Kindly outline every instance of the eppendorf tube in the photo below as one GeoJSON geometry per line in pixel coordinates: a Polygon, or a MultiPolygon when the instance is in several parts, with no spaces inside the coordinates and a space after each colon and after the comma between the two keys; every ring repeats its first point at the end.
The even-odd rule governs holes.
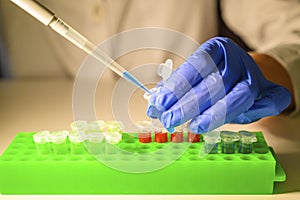
{"type": "Polygon", "coordinates": [[[200,134],[193,133],[190,131],[188,131],[187,140],[187,142],[195,143],[200,142],[201,139],[200,134]]]}
{"type": "Polygon", "coordinates": [[[107,121],[106,124],[106,131],[111,132],[119,132],[119,133],[123,131],[124,131],[124,126],[122,122],[118,121],[107,121]]]}
{"type": "Polygon", "coordinates": [[[33,135],[33,139],[36,145],[37,154],[40,155],[50,155],[51,153],[50,136],[50,132],[48,131],[42,131],[38,132],[33,135]]]}
{"type": "Polygon", "coordinates": [[[90,132],[87,136],[87,150],[92,154],[100,154],[104,152],[104,146],[103,139],[104,141],[104,136],[103,132],[90,132]]]}
{"type": "Polygon", "coordinates": [[[220,133],[221,132],[216,131],[213,131],[203,134],[204,146],[204,152],[207,154],[217,154],[218,152],[218,142],[219,144],[221,140],[220,133]]]}
{"type": "Polygon", "coordinates": [[[252,153],[253,145],[254,142],[257,142],[257,139],[255,134],[251,132],[245,131],[239,131],[240,140],[239,147],[239,153],[246,154],[252,153]]]}
{"type": "Polygon", "coordinates": [[[179,143],[184,142],[184,133],[186,130],[186,129],[185,125],[182,125],[175,127],[175,132],[173,133],[171,133],[170,137],[170,141],[174,143],[179,143]]]}
{"type": "Polygon", "coordinates": [[[159,130],[155,130],[154,133],[154,141],[157,143],[164,143],[168,142],[168,134],[167,130],[163,129],[159,130]]]}
{"type": "Polygon", "coordinates": [[[154,136],[154,141],[157,143],[164,143],[168,142],[168,131],[164,128],[163,127],[160,123],[161,122],[155,123],[155,122],[153,119],[152,121],[154,136]]]}
{"type": "Polygon", "coordinates": [[[67,152],[66,139],[69,133],[68,131],[58,131],[54,132],[51,132],[51,137],[52,147],[54,154],[58,155],[62,155],[67,154],[67,152]]]}
{"type": "Polygon", "coordinates": [[[85,133],[88,129],[88,125],[87,121],[81,120],[77,120],[79,121],[73,121],[70,126],[71,126],[71,130],[73,131],[77,131],[81,133],[81,134],[85,133]]]}
{"type": "Polygon", "coordinates": [[[97,120],[95,121],[91,121],[87,122],[87,128],[88,132],[95,132],[104,131],[106,124],[103,120],[97,120]]]}
{"type": "Polygon", "coordinates": [[[85,148],[83,144],[83,143],[85,139],[82,135],[80,135],[78,131],[71,131],[69,134],[69,140],[71,144],[70,147],[71,145],[71,153],[74,154],[83,154],[85,152],[85,148]]]}
{"type": "Polygon", "coordinates": [[[152,141],[152,129],[151,122],[149,121],[140,121],[136,123],[136,125],[138,128],[138,138],[140,143],[151,143],[152,141]]]}
{"type": "Polygon", "coordinates": [[[228,154],[232,154],[235,153],[235,142],[239,140],[239,137],[237,133],[232,131],[221,131],[222,147],[222,153],[228,154]]]}
{"type": "Polygon", "coordinates": [[[118,144],[122,139],[122,134],[121,134],[118,132],[107,132],[106,131],[105,136],[106,143],[113,144],[118,144]]]}
{"type": "Polygon", "coordinates": [[[158,119],[152,119],[151,123],[152,129],[154,133],[154,141],[157,143],[164,143],[168,142],[168,131],[166,130],[158,119]]]}
{"type": "Polygon", "coordinates": [[[106,154],[113,154],[117,152],[118,147],[114,146],[117,144],[122,140],[122,134],[121,134],[118,132],[106,132],[105,135],[105,139],[106,143],[105,146],[105,150],[106,154]]]}

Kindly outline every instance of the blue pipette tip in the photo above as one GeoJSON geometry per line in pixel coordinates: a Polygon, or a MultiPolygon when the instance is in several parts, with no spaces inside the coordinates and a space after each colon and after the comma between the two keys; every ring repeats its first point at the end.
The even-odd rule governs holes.
{"type": "Polygon", "coordinates": [[[125,71],[124,73],[123,71],[122,77],[129,81],[138,87],[142,89],[146,92],[150,94],[151,93],[149,89],[147,88],[139,81],[127,71],[125,71]]]}

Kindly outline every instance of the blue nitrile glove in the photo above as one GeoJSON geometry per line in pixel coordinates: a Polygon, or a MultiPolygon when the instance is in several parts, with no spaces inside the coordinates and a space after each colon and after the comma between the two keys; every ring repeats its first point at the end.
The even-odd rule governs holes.
{"type": "Polygon", "coordinates": [[[266,80],[259,68],[249,54],[239,47],[233,42],[227,38],[217,37],[209,40],[203,44],[175,71],[172,74],[164,85],[160,82],[158,91],[151,96],[150,101],[152,105],[148,107],[147,115],[153,118],[159,118],[165,127],[170,130],[174,127],[190,120],[190,128],[192,132],[199,133],[204,133],[220,126],[226,123],[238,123],[242,124],[252,122],[264,117],[278,114],[282,111],[289,105],[291,98],[289,91],[283,87],[266,80]]]}

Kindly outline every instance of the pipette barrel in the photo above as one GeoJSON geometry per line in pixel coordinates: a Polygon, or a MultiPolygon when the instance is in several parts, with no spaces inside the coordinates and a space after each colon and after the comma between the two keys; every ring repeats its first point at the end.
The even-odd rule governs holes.
{"type": "Polygon", "coordinates": [[[122,67],[111,58],[98,48],[86,38],[58,17],[56,17],[54,13],[40,3],[34,0],[10,0],[14,3],[20,7],[38,20],[45,25],[48,26],[53,30],[87,53],[95,58],[104,65],[109,68],[120,76],[124,78],[138,87],[149,93],[150,91],[139,81],[125,69],[122,67]]]}

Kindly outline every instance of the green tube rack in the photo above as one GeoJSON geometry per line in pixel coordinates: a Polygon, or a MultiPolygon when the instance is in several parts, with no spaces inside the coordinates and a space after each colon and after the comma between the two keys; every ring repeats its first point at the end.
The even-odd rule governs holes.
{"type": "MultiPolygon", "coordinates": [[[[0,158],[0,193],[3,194],[269,194],[273,193],[274,182],[280,182],[285,181],[286,176],[275,156],[274,152],[267,144],[261,132],[255,132],[258,142],[254,143],[252,154],[241,154],[237,152],[233,154],[222,154],[219,146],[218,154],[209,154],[203,158],[199,158],[199,150],[202,146],[204,142],[196,143],[192,143],[180,158],[168,166],[159,170],[151,172],[138,174],[122,172],[108,167],[98,161],[85,150],[80,154],[75,155],[70,152],[70,142],[67,141],[68,154],[64,155],[49,155],[41,156],[37,155],[36,146],[32,139],[33,133],[19,133],[5,151],[0,158]]],[[[118,145],[119,147],[132,152],[144,152],[155,151],[170,143],[151,143],[145,144],[139,143],[137,139],[124,134],[124,139],[118,145]]],[[[134,164],[135,159],[141,159],[141,156],[133,157],[123,154],[116,153],[108,156],[110,160],[118,162],[125,165],[129,163],[134,164]]],[[[180,147],[180,143],[171,150],[162,155],[147,157],[151,162],[155,162],[162,158],[171,157],[180,147]]]]}

